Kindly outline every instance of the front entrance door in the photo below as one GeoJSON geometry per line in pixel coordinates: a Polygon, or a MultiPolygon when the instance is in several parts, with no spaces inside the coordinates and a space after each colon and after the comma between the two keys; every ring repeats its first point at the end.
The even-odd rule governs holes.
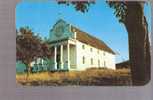
{"type": "Polygon", "coordinates": [[[61,55],[57,54],[57,62],[56,60],[57,64],[57,70],[60,69],[60,56],[61,55]]]}

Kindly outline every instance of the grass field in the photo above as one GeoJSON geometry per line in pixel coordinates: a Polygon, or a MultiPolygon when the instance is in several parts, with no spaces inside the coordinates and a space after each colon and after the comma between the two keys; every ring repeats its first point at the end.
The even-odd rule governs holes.
{"type": "Polygon", "coordinates": [[[30,75],[27,81],[26,78],[26,74],[16,74],[16,81],[17,85],[32,86],[107,86],[105,85],[111,86],[109,85],[118,86],[124,86],[131,85],[131,79],[130,70],[126,69],[115,70],[105,69],[89,69],[85,71],[79,71],[61,72],[46,72],[34,73],[30,74],[30,75]]]}

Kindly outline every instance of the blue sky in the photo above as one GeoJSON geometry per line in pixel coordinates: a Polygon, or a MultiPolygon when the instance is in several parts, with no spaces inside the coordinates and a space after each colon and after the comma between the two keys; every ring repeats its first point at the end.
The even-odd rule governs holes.
{"type": "MultiPolygon", "coordinates": [[[[107,5],[105,1],[101,0],[97,0],[96,4],[90,6],[89,11],[86,13],[82,13],[75,10],[73,6],[59,5],[54,1],[44,2],[28,2],[24,1],[19,3],[16,7],[16,28],[19,29],[20,27],[29,26],[32,30],[33,32],[37,33],[41,36],[44,37],[48,37],[49,35],[49,31],[59,18],[61,18],[75,26],[79,27],[82,30],[92,35],[97,37],[102,40],[111,48],[116,52],[118,53],[116,57],[116,61],[117,63],[129,59],[128,50],[128,37],[127,32],[123,24],[119,23],[117,18],[113,15],[114,10],[107,5]]],[[[149,26],[149,30],[151,33],[151,8],[149,4],[146,4],[144,9],[147,19],[149,26]]]]}

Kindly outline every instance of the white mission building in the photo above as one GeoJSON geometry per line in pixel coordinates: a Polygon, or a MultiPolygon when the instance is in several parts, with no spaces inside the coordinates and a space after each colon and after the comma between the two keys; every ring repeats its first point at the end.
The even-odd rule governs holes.
{"type": "MultiPolygon", "coordinates": [[[[70,71],[74,70],[78,71],[82,71],[87,69],[90,68],[104,68],[115,69],[115,54],[112,49],[108,47],[105,43],[97,38],[92,36],[85,32],[84,32],[61,19],[56,22],[56,23],[50,31],[48,41],[51,48],[52,55],[50,59],[47,60],[47,61],[40,58],[35,61],[34,60],[31,64],[34,72],[37,72],[45,70],[46,71],[70,71]]],[[[26,68],[24,64],[22,62],[18,61],[17,60],[16,67],[16,71],[19,72],[25,72],[26,68]]]]}
{"type": "Polygon", "coordinates": [[[79,71],[86,70],[86,69],[94,67],[99,68],[105,67],[106,68],[115,69],[115,54],[112,49],[111,49],[102,41],[97,38],[92,36],[85,32],[84,32],[68,23],[61,19],[60,20],[59,19],[50,31],[49,42],[49,43],[51,47],[53,55],[50,60],[49,70],[67,70],[69,71],[74,70],[79,71]]]}

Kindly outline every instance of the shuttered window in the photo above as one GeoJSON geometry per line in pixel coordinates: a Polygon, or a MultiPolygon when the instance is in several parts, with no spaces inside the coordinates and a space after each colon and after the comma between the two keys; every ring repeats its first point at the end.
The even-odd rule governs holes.
{"type": "Polygon", "coordinates": [[[85,57],[83,55],[82,59],[82,63],[85,64],[85,57]]]}
{"type": "Polygon", "coordinates": [[[93,65],[93,58],[91,58],[91,65],[93,65]]]}

